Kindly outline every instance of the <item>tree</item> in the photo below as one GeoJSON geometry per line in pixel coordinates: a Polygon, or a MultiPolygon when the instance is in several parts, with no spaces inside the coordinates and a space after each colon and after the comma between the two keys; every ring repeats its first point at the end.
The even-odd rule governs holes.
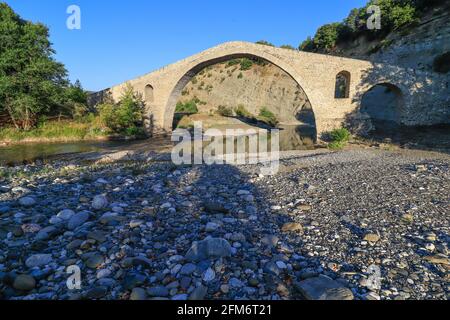
{"type": "Polygon", "coordinates": [[[36,123],[38,115],[63,104],[65,99],[65,90],[68,85],[66,68],[53,59],[54,51],[49,40],[49,32],[47,27],[42,24],[29,22],[22,19],[5,3],[0,3],[0,111],[7,112],[13,124],[18,128],[28,130],[36,123]]]}
{"type": "Polygon", "coordinates": [[[334,47],[335,47],[339,34],[339,29],[342,25],[339,23],[334,23],[330,24],[327,24],[323,26],[318,29],[313,41],[314,41],[314,45],[319,49],[323,50],[328,51],[334,47]]]}
{"type": "Polygon", "coordinates": [[[300,44],[299,49],[301,51],[313,52],[315,48],[314,41],[309,35],[306,40],[305,40],[300,44]]]}

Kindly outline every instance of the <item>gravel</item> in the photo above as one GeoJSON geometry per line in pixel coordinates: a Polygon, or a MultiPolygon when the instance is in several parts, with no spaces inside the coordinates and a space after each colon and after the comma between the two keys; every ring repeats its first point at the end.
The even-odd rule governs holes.
{"type": "Polygon", "coordinates": [[[8,178],[0,178],[0,299],[106,299],[121,300],[170,299],[174,300],[223,299],[279,300],[288,299],[347,299],[366,300],[449,299],[450,264],[448,256],[449,232],[449,156],[440,153],[367,149],[337,152],[315,151],[284,153],[278,175],[262,176],[259,165],[237,166],[177,166],[165,161],[148,161],[100,163],[70,163],[60,160],[45,164],[0,169],[9,171],[8,178]],[[66,273],[68,266],[78,266],[82,284],[80,290],[68,290],[67,277],[78,275],[66,273]]]}

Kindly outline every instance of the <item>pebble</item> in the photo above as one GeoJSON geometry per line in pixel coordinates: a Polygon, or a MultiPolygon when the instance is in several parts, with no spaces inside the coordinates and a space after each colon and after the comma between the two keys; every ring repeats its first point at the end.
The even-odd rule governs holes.
{"type": "Polygon", "coordinates": [[[36,204],[36,200],[32,197],[23,197],[19,199],[19,204],[22,206],[27,207],[31,207],[35,205],[36,204]]]}

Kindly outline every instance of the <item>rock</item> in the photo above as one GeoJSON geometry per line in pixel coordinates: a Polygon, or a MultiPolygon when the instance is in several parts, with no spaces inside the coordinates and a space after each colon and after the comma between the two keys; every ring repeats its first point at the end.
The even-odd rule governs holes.
{"type": "Polygon", "coordinates": [[[131,293],[130,298],[130,300],[135,301],[142,301],[147,300],[147,295],[146,291],[142,288],[134,288],[131,293]]]}
{"type": "Polygon", "coordinates": [[[436,246],[432,243],[429,243],[425,244],[425,247],[427,251],[434,252],[436,250],[436,246]]]}
{"type": "Polygon", "coordinates": [[[267,246],[271,247],[275,247],[277,246],[279,241],[279,237],[274,235],[267,235],[262,238],[261,242],[267,246]]]}
{"type": "Polygon", "coordinates": [[[207,295],[208,288],[205,286],[201,285],[197,287],[196,288],[189,296],[189,300],[193,301],[204,300],[206,295],[207,295]]]}
{"type": "Polygon", "coordinates": [[[40,231],[41,229],[41,227],[39,225],[35,224],[25,224],[21,226],[21,227],[24,233],[36,233],[40,231]]]}
{"type": "Polygon", "coordinates": [[[244,285],[242,281],[236,278],[231,278],[228,283],[230,287],[238,289],[239,288],[243,287],[244,285]]]}
{"type": "Polygon", "coordinates": [[[99,286],[91,289],[86,293],[86,298],[91,299],[100,299],[106,296],[106,295],[108,291],[107,287],[103,286],[99,286]]]}
{"type": "Polygon", "coordinates": [[[140,220],[131,220],[129,224],[131,229],[137,228],[144,224],[144,221],[140,220]]]}
{"type": "Polygon", "coordinates": [[[212,232],[216,231],[219,227],[219,225],[215,223],[210,222],[206,224],[205,231],[208,232],[212,232]]]}
{"type": "Polygon", "coordinates": [[[443,255],[436,255],[432,256],[428,256],[424,257],[424,261],[425,260],[433,264],[450,265],[450,263],[449,258],[443,255]]]}
{"type": "Polygon", "coordinates": [[[352,291],[345,287],[340,283],[329,278],[325,276],[321,276],[312,278],[296,283],[295,286],[303,296],[305,298],[308,300],[354,300],[354,297],[352,291]]]}
{"type": "Polygon", "coordinates": [[[87,238],[90,239],[94,240],[98,243],[102,243],[106,241],[106,236],[103,232],[99,231],[92,231],[87,234],[87,238]]]}
{"type": "Polygon", "coordinates": [[[376,301],[382,300],[381,299],[381,297],[376,293],[374,292],[370,292],[366,294],[365,293],[364,298],[365,300],[376,301]]]}
{"type": "Polygon", "coordinates": [[[217,202],[209,201],[203,204],[207,212],[214,214],[219,213],[224,213],[224,214],[228,213],[228,210],[221,204],[217,202]]]}
{"type": "Polygon", "coordinates": [[[109,202],[108,201],[105,195],[98,195],[94,197],[94,198],[91,205],[94,210],[99,210],[103,209],[107,207],[109,202]]]}
{"type": "Polygon", "coordinates": [[[208,282],[210,282],[215,279],[215,271],[213,269],[209,268],[208,268],[203,275],[203,281],[208,282]]]}
{"type": "Polygon", "coordinates": [[[189,263],[184,265],[183,266],[180,271],[180,274],[188,276],[192,274],[196,269],[197,268],[195,264],[189,263]]]}
{"type": "Polygon", "coordinates": [[[69,230],[73,230],[84,224],[85,222],[89,220],[90,216],[89,212],[85,211],[84,211],[77,213],[73,216],[72,216],[68,222],[67,226],[69,230]]]}
{"type": "Polygon", "coordinates": [[[378,242],[380,240],[380,236],[378,234],[370,233],[365,235],[363,240],[369,242],[369,243],[374,244],[378,242]]]}
{"type": "Polygon", "coordinates": [[[75,215],[75,212],[71,210],[67,209],[60,211],[57,215],[58,218],[62,220],[67,221],[75,215]]]}
{"type": "Polygon", "coordinates": [[[0,186],[0,193],[8,193],[11,189],[10,187],[6,186],[2,186],[4,185],[0,186]]]}
{"type": "Polygon", "coordinates": [[[30,197],[23,197],[19,199],[19,204],[22,206],[27,207],[31,207],[35,205],[36,204],[36,200],[34,198],[30,197]]]}
{"type": "Polygon", "coordinates": [[[173,296],[171,300],[176,301],[184,301],[188,299],[188,295],[186,294],[178,294],[174,296],[173,296]]]}
{"type": "Polygon", "coordinates": [[[36,281],[32,276],[28,275],[20,275],[16,277],[14,281],[13,286],[16,290],[25,291],[30,291],[34,289],[36,285],[36,281]]]}
{"type": "Polygon", "coordinates": [[[31,268],[44,266],[49,264],[53,260],[51,254],[37,254],[30,256],[26,261],[25,263],[27,267],[31,268]]]}
{"type": "Polygon", "coordinates": [[[299,223],[287,223],[283,225],[282,230],[284,232],[302,232],[303,230],[303,228],[301,224],[299,223]]]}
{"type": "Polygon", "coordinates": [[[146,277],[147,276],[137,273],[131,273],[127,275],[126,275],[123,281],[122,285],[125,290],[131,290],[136,287],[140,286],[145,283],[146,277]]]}
{"type": "Polygon", "coordinates": [[[414,221],[414,216],[411,214],[405,214],[402,216],[402,220],[407,223],[413,223],[414,221]]]}
{"type": "Polygon", "coordinates": [[[147,290],[148,295],[152,297],[166,297],[169,295],[169,291],[166,287],[162,286],[156,286],[148,289],[147,290]]]}
{"type": "Polygon", "coordinates": [[[298,209],[304,212],[308,212],[312,210],[312,207],[310,205],[306,204],[300,204],[297,206],[297,210],[298,209]]]}
{"type": "Polygon", "coordinates": [[[96,269],[101,265],[104,263],[104,259],[102,255],[96,254],[87,259],[85,262],[85,264],[88,268],[92,269],[96,269]]]}
{"type": "Polygon", "coordinates": [[[228,241],[224,239],[220,238],[208,238],[198,242],[194,242],[189,250],[186,255],[186,260],[191,261],[197,262],[211,258],[229,257],[232,253],[232,248],[228,241]]]}

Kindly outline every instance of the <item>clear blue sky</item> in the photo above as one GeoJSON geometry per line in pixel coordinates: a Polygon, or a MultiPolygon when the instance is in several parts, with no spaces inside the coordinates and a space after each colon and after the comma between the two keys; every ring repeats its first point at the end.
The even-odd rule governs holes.
{"type": "Polygon", "coordinates": [[[296,47],[309,35],[314,35],[317,28],[323,24],[343,20],[352,8],[364,6],[366,0],[232,0],[225,1],[211,0],[131,0],[125,1],[105,0],[5,0],[9,5],[25,19],[45,23],[50,29],[51,39],[57,52],[56,59],[66,65],[72,81],[79,79],[87,90],[99,90],[146,73],[223,42],[238,40],[254,42],[262,39],[267,40],[277,45],[290,44],[296,47]],[[74,4],[81,8],[82,30],[67,30],[66,21],[69,16],[66,12],[67,7],[74,4]]]}

